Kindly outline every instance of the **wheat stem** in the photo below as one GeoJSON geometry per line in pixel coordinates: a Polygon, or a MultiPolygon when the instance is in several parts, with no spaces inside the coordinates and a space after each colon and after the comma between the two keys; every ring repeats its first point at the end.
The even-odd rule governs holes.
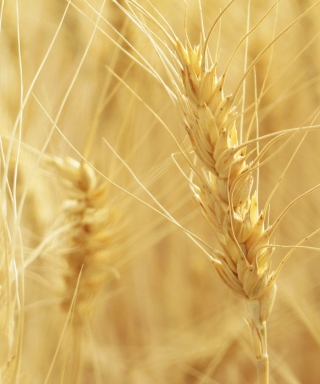
{"type": "Polygon", "coordinates": [[[257,366],[258,380],[259,384],[269,384],[269,359],[267,349],[267,328],[266,321],[261,322],[259,313],[260,311],[260,306],[259,302],[255,301],[247,301],[246,305],[251,317],[248,323],[251,331],[253,348],[256,358],[257,366]]]}

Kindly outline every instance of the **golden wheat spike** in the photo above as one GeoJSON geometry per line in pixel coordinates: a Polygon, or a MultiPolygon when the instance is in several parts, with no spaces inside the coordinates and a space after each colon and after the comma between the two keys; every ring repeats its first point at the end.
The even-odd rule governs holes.
{"type": "Polygon", "coordinates": [[[89,315],[95,295],[107,280],[110,273],[110,269],[117,256],[117,246],[122,235],[122,223],[120,219],[120,212],[117,206],[112,206],[108,200],[108,186],[106,182],[98,181],[92,168],[86,163],[81,163],[71,158],[51,157],[51,164],[56,167],[66,195],[63,205],[63,221],[68,224],[68,232],[62,235],[64,244],[63,249],[60,253],[66,264],[64,271],[65,292],[61,307],[68,312],[71,308],[71,302],[76,294],[74,313],[77,322],[82,322],[89,315]]]}
{"type": "Polygon", "coordinates": [[[197,189],[196,197],[206,218],[215,232],[219,234],[218,239],[224,252],[215,254],[214,264],[220,276],[230,289],[246,300],[250,315],[250,325],[252,330],[254,350],[256,354],[260,383],[268,383],[268,359],[266,337],[266,320],[272,308],[276,290],[275,282],[270,271],[270,260],[272,253],[272,247],[268,247],[272,231],[265,227],[263,213],[252,215],[258,199],[258,184],[256,191],[252,192],[252,187],[254,180],[251,163],[246,160],[246,147],[238,148],[237,130],[235,123],[236,111],[233,105],[233,95],[223,96],[223,76],[218,79],[215,64],[208,68],[201,63],[210,59],[205,57],[207,53],[200,44],[192,48],[189,44],[184,46],[179,40],[175,40],[175,48],[181,69],[182,86],[178,104],[182,107],[189,137],[194,150],[202,162],[203,177],[193,176],[193,189],[197,189]]]}
{"type": "MultiPolygon", "coordinates": [[[[225,284],[236,294],[246,300],[249,316],[248,322],[252,332],[254,352],[256,356],[260,384],[269,384],[269,368],[266,333],[266,321],[272,309],[276,292],[276,273],[271,271],[271,259],[274,249],[271,242],[271,237],[281,218],[279,217],[272,226],[268,222],[265,210],[258,211],[259,191],[259,182],[255,172],[259,165],[259,161],[268,147],[263,152],[247,147],[241,138],[237,115],[244,115],[248,111],[238,109],[235,103],[235,97],[255,64],[251,64],[246,70],[241,81],[234,85],[234,95],[224,95],[225,77],[230,68],[231,59],[220,76],[217,72],[218,62],[213,62],[208,48],[208,41],[213,28],[203,43],[201,36],[198,43],[192,46],[186,32],[184,44],[176,35],[164,19],[159,22],[145,9],[135,1],[126,1],[131,7],[131,17],[152,42],[171,75],[172,86],[193,151],[201,162],[200,172],[193,168],[193,175],[190,179],[191,188],[204,216],[213,230],[223,251],[215,251],[212,255],[213,263],[225,284]],[[174,66],[168,65],[168,61],[164,58],[166,54],[160,44],[161,38],[156,39],[135,12],[135,8],[156,25],[161,33],[165,34],[170,43],[169,53],[174,62],[174,66]]],[[[270,42],[252,62],[255,63],[294,23],[294,22],[270,42]]],[[[258,23],[240,41],[239,46],[271,11],[274,4],[258,23]]]]}

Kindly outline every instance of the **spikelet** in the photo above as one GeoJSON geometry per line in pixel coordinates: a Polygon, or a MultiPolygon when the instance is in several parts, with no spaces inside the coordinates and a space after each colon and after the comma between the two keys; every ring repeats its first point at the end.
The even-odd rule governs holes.
{"type": "Polygon", "coordinates": [[[75,303],[74,312],[77,320],[82,322],[90,313],[93,300],[100,289],[110,276],[114,261],[117,260],[119,244],[123,234],[123,223],[120,219],[120,213],[117,206],[111,206],[108,200],[108,184],[102,181],[98,181],[94,171],[87,163],[81,163],[71,158],[65,158],[51,157],[51,162],[55,167],[63,184],[66,197],[63,204],[63,221],[67,226],[67,230],[62,236],[60,255],[65,262],[63,278],[64,282],[64,297],[61,304],[64,311],[68,312],[71,308],[73,298],[75,297],[75,303]]]}

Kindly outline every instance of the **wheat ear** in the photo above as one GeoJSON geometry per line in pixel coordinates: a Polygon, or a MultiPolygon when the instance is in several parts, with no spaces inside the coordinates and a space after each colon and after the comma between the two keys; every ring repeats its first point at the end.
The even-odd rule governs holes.
{"type": "Polygon", "coordinates": [[[66,196],[63,205],[62,214],[67,230],[62,235],[63,250],[60,252],[66,264],[64,271],[65,294],[61,304],[64,311],[69,311],[77,287],[74,312],[76,322],[83,322],[90,312],[94,298],[102,286],[106,282],[118,253],[119,243],[123,235],[123,223],[120,219],[120,212],[117,206],[112,206],[108,200],[109,187],[105,181],[98,180],[92,168],[85,162],[79,162],[71,158],[51,157],[51,162],[58,170],[59,177],[63,183],[66,196]]]}
{"type": "MultiPolygon", "coordinates": [[[[53,264],[60,266],[57,270],[61,278],[62,286],[60,292],[62,312],[67,315],[67,322],[71,321],[71,332],[67,336],[67,343],[64,351],[68,360],[72,355],[71,366],[69,363],[69,382],[78,382],[83,365],[83,354],[84,338],[88,329],[90,317],[99,292],[116,272],[116,263],[123,257],[124,229],[124,220],[118,205],[111,199],[109,185],[105,180],[98,178],[92,167],[85,161],[80,162],[69,157],[46,156],[46,161],[55,168],[58,178],[62,185],[63,202],[60,216],[57,221],[58,226],[49,237],[55,241],[53,264]]],[[[51,374],[64,334],[62,334],[46,380],[51,374]]],[[[46,248],[46,253],[50,255],[52,251],[46,248]]]]}
{"type": "Polygon", "coordinates": [[[185,115],[185,124],[194,150],[202,162],[203,175],[195,174],[191,183],[192,189],[205,217],[215,232],[223,252],[215,252],[212,259],[217,271],[225,283],[238,295],[245,298],[250,315],[249,323],[252,331],[254,350],[257,360],[260,383],[268,383],[268,360],[266,330],[266,321],[271,311],[276,293],[274,274],[270,272],[270,260],[273,250],[269,243],[273,227],[265,227],[265,211],[258,212],[258,190],[252,192],[254,162],[249,162],[246,147],[239,144],[235,121],[236,111],[232,107],[233,99],[232,95],[224,96],[223,91],[224,76],[217,78],[216,65],[209,66],[205,64],[206,56],[205,47],[201,45],[192,48],[188,40],[184,47],[178,39],[175,44],[178,59],[181,66],[183,93],[179,95],[179,101],[185,115]]]}
{"type": "MultiPolygon", "coordinates": [[[[258,208],[258,180],[254,180],[254,173],[264,152],[259,153],[253,148],[247,151],[247,144],[240,141],[236,125],[237,121],[237,113],[233,95],[225,96],[223,91],[226,72],[219,77],[217,73],[217,63],[212,61],[207,45],[209,36],[194,47],[190,43],[186,33],[185,45],[177,38],[171,28],[163,18],[160,23],[149,13],[135,1],[127,1],[132,10],[130,16],[151,40],[167,68],[172,81],[175,98],[181,110],[184,124],[195,154],[201,161],[201,173],[192,166],[193,174],[190,183],[192,191],[202,210],[203,214],[215,233],[221,247],[221,251],[212,251],[212,261],[218,273],[227,286],[237,295],[245,299],[249,315],[248,321],[252,334],[254,352],[256,356],[260,384],[267,384],[269,380],[269,361],[267,349],[267,334],[266,321],[272,309],[276,293],[275,281],[277,273],[270,270],[270,259],[274,249],[270,243],[270,238],[279,222],[272,225],[266,224],[266,212],[258,208]],[[172,48],[168,54],[173,58],[175,66],[172,65],[148,28],[134,12],[132,5],[159,27],[169,40],[172,48]],[[257,188],[253,192],[254,181],[257,188]]],[[[238,84],[235,94],[241,88],[238,84]]]]}

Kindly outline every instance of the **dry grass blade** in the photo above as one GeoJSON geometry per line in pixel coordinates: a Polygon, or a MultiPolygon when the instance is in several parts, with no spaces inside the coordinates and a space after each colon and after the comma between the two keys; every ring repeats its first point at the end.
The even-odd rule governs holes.
{"type": "Polygon", "coordinates": [[[6,204],[3,193],[1,193],[1,206],[0,217],[1,239],[0,245],[1,249],[0,274],[0,303],[1,307],[0,320],[1,347],[0,352],[0,369],[1,381],[6,382],[10,382],[13,377],[12,369],[15,364],[9,365],[14,354],[13,349],[15,338],[15,317],[16,303],[17,299],[15,290],[16,268],[11,240],[8,231],[6,204]]]}

